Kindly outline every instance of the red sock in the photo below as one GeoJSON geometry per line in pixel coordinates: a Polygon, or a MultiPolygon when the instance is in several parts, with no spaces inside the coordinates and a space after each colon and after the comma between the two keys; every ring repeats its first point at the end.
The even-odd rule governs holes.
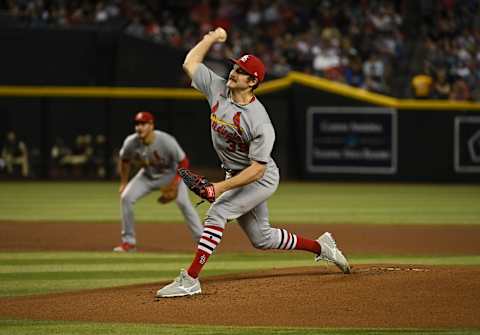
{"type": "Polygon", "coordinates": [[[291,233],[284,229],[279,229],[280,234],[279,235],[279,243],[276,249],[293,250],[302,250],[309,251],[316,254],[320,254],[321,248],[318,242],[314,240],[307,239],[297,234],[291,233]]]}
{"type": "Polygon", "coordinates": [[[193,278],[197,278],[202,269],[204,265],[207,261],[210,255],[206,252],[202,250],[198,249],[197,250],[195,257],[190,266],[187,272],[188,272],[189,276],[193,278]]]}
{"type": "Polygon", "coordinates": [[[321,251],[321,247],[317,241],[304,238],[296,234],[297,238],[297,243],[295,249],[298,250],[302,250],[309,251],[318,255],[321,251]]]}
{"type": "Polygon", "coordinates": [[[191,264],[187,272],[193,278],[197,278],[204,265],[205,265],[209,257],[213,252],[222,239],[224,229],[216,226],[206,225],[201,236],[194,259],[191,264]]]}

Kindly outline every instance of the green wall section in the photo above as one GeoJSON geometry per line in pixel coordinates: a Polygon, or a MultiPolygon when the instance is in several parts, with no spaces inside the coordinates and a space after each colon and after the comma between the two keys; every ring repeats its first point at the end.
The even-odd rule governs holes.
{"type": "MultiPolygon", "coordinates": [[[[275,223],[297,223],[406,224],[480,224],[480,185],[383,184],[376,185],[371,183],[295,183],[287,182],[281,184],[278,190],[269,201],[271,220],[275,223]]],[[[101,221],[119,221],[119,205],[118,184],[114,182],[0,182],[0,220],[69,221],[102,222],[101,221]]],[[[160,205],[155,201],[160,193],[153,193],[135,204],[137,221],[165,223],[183,221],[180,212],[174,204],[160,205]]],[[[208,208],[207,204],[203,204],[197,209],[202,216],[208,208]]],[[[192,201],[197,202],[198,198],[191,194],[192,201]]]]}

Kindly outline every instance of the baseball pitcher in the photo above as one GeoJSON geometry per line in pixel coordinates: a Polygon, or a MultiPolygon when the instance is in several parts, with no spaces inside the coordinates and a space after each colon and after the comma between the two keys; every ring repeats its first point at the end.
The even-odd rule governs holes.
{"type": "Polygon", "coordinates": [[[154,130],[154,116],[148,112],[138,112],[135,117],[135,133],[126,138],[120,151],[120,184],[119,191],[121,197],[122,235],[122,244],[114,248],[114,252],[130,252],[136,250],[136,242],[133,206],[138,199],[156,190],[161,190],[162,194],[157,200],[161,203],[166,203],[175,200],[185,219],[195,241],[198,242],[202,233],[203,229],[199,216],[190,201],[187,188],[180,176],[176,172],[178,167],[188,168],[189,164],[188,158],[174,137],[162,131],[154,130]],[[132,161],[139,162],[142,166],[138,173],[128,182],[132,161]]]}
{"type": "Polygon", "coordinates": [[[214,148],[226,173],[226,180],[211,184],[205,178],[185,169],[180,169],[180,173],[191,190],[212,203],[207,213],[202,234],[193,260],[187,271],[181,270],[180,275],[170,284],[157,291],[156,297],[176,297],[201,293],[201,287],[198,278],[200,271],[221,241],[227,221],[236,219],[254,247],[264,249],[304,250],[314,253],[316,260],[324,260],[335,263],[345,274],[350,272],[349,265],[330,233],[325,233],[316,240],[311,240],[283,229],[270,227],[267,200],[276,191],[279,181],[279,171],[271,155],[275,137],[275,131],[265,108],[254,94],[254,90],[265,77],[264,63],[254,55],[245,55],[232,61],[233,67],[226,79],[220,77],[202,63],[205,56],[214,43],[225,42],[227,35],[221,27],[206,35],[186,56],[183,67],[192,80],[192,86],[204,94],[210,106],[211,135],[214,148]]]}

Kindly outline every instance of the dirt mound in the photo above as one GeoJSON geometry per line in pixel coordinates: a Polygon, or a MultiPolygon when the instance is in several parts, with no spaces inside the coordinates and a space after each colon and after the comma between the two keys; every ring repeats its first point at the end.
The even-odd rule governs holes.
{"type": "Polygon", "coordinates": [[[246,274],[210,277],[202,281],[203,294],[186,298],[155,299],[154,295],[157,289],[163,286],[164,282],[124,287],[26,297],[0,299],[0,314],[4,317],[46,320],[69,320],[111,322],[128,322],[174,324],[204,324],[250,326],[358,327],[389,328],[395,327],[422,328],[480,328],[480,322],[480,267],[456,267],[379,265],[355,266],[351,275],[343,275],[334,267],[319,267],[279,269],[246,274]]]}
{"type": "MultiPolygon", "coordinates": [[[[384,328],[402,327],[413,328],[480,328],[480,266],[462,267],[365,265],[355,267],[352,275],[343,275],[333,267],[315,267],[291,269],[278,269],[247,274],[211,277],[202,280],[203,295],[185,298],[155,300],[154,294],[165,282],[124,287],[25,297],[0,299],[0,313],[1,317],[47,320],[159,323],[166,324],[197,324],[259,326],[361,327],[384,328]]],[[[434,255],[479,255],[480,226],[390,226],[368,225],[304,225],[283,225],[288,230],[313,238],[325,230],[334,232],[337,240],[347,254],[434,255]]],[[[0,250],[7,251],[66,250],[103,251],[110,250],[119,240],[119,224],[104,223],[94,224],[47,222],[38,223],[0,222],[0,250]]],[[[150,224],[144,223],[137,226],[140,251],[193,251],[195,247],[184,224],[150,224]]],[[[229,226],[218,251],[254,251],[239,226],[235,224],[229,226]]]]}

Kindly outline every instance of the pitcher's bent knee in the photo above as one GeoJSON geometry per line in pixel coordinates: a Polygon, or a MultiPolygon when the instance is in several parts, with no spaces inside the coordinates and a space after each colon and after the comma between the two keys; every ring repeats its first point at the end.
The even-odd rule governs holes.
{"type": "Polygon", "coordinates": [[[274,242],[272,238],[272,234],[268,234],[267,236],[264,236],[260,238],[251,238],[250,241],[252,245],[253,246],[258,249],[265,250],[274,248],[274,242]]]}
{"type": "Polygon", "coordinates": [[[212,206],[208,211],[206,215],[206,217],[204,221],[204,225],[208,225],[217,226],[223,228],[225,228],[225,223],[226,225],[227,220],[226,216],[221,214],[221,212],[214,206],[212,206]]]}

